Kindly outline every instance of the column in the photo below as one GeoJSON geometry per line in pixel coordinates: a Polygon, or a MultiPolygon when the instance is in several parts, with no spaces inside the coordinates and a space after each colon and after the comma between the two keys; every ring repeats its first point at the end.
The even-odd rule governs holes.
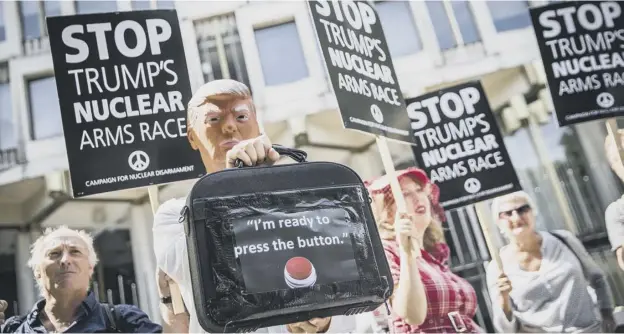
{"type": "MultiPolygon", "coordinates": [[[[16,250],[15,254],[16,258],[16,273],[18,292],[18,306],[20,314],[27,314],[32,308],[39,296],[39,291],[34,278],[32,270],[28,267],[27,263],[30,257],[31,236],[29,232],[20,231],[17,235],[16,250]]],[[[36,239],[32,239],[33,242],[36,239]]]]}
{"type": "Polygon", "coordinates": [[[497,33],[495,26],[492,20],[492,16],[486,1],[475,1],[470,3],[473,11],[473,15],[481,37],[482,42],[485,48],[487,54],[494,54],[498,52],[497,33]]]}
{"type": "Polygon", "coordinates": [[[351,154],[349,166],[355,170],[363,180],[367,180],[378,177],[381,173],[385,174],[382,162],[379,154],[375,146],[372,147],[375,149],[370,149],[365,152],[357,154],[351,154]]]}
{"type": "Polygon", "coordinates": [[[157,285],[155,278],[156,268],[152,237],[152,230],[153,218],[149,204],[145,204],[140,206],[136,205],[132,207],[130,217],[132,250],[136,281],[139,297],[139,306],[152,320],[157,321],[161,320],[159,308],[159,299],[157,285]]]}
{"type": "MultiPolygon", "coordinates": [[[[183,41],[184,52],[187,64],[189,77],[191,84],[191,89],[194,93],[204,82],[201,59],[197,43],[197,37],[192,20],[184,19],[180,18],[180,28],[183,41]]],[[[178,14],[181,12],[178,9],[178,14]]]]}

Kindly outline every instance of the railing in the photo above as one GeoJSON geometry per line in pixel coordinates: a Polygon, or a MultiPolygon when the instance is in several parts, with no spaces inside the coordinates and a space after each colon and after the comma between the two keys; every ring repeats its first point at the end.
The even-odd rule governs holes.
{"type": "Polygon", "coordinates": [[[23,45],[24,50],[24,54],[28,56],[35,55],[50,51],[50,45],[48,36],[42,36],[42,37],[24,40],[23,45]]]}
{"type": "Polygon", "coordinates": [[[98,301],[113,304],[128,304],[139,305],[139,299],[140,289],[147,289],[147,286],[137,286],[134,269],[134,263],[132,255],[130,232],[124,229],[97,229],[92,232],[95,236],[94,245],[96,251],[100,256],[100,261],[95,268],[92,283],[92,289],[98,301]]]}
{"type": "Polygon", "coordinates": [[[92,291],[94,292],[96,299],[100,302],[105,302],[111,304],[132,304],[137,306],[139,305],[138,292],[137,286],[133,279],[119,275],[117,275],[117,286],[113,289],[109,288],[104,291],[100,286],[98,282],[94,280],[92,284],[92,291]],[[131,294],[126,295],[127,291],[131,294]]]}
{"type": "Polygon", "coordinates": [[[477,294],[478,309],[474,319],[480,326],[488,332],[494,332],[490,315],[491,308],[486,280],[485,263],[491,259],[485,241],[474,207],[471,206],[447,212],[446,217],[448,221],[444,224],[446,241],[451,251],[450,262],[449,264],[453,272],[467,280],[473,287],[477,294]]]}
{"type": "Polygon", "coordinates": [[[592,249],[588,249],[589,253],[606,275],[609,284],[613,293],[615,302],[617,306],[624,306],[624,287],[622,283],[624,280],[624,271],[621,270],[617,263],[615,255],[606,244],[592,249]]]}
{"type": "Polygon", "coordinates": [[[245,83],[249,87],[249,80],[243,53],[235,16],[230,14],[199,20],[194,23],[197,36],[197,43],[202,64],[202,71],[204,75],[204,81],[207,82],[218,79],[233,79],[245,83]]]}
{"type": "Polygon", "coordinates": [[[442,66],[455,65],[474,62],[483,59],[486,55],[485,47],[481,41],[473,43],[466,44],[454,47],[446,50],[442,50],[441,53],[443,60],[442,66]]]}
{"type": "Polygon", "coordinates": [[[8,169],[19,164],[18,153],[16,148],[11,148],[13,149],[0,150],[0,172],[8,169]]]}

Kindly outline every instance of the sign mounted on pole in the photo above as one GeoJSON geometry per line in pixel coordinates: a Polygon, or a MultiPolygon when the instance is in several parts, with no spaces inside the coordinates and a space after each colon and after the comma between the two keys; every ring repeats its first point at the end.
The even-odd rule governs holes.
{"type": "Polygon", "coordinates": [[[406,101],[408,112],[411,117],[417,144],[412,148],[419,167],[425,170],[431,181],[440,187],[440,203],[447,210],[469,205],[517,191],[522,189],[499,130],[480,82],[469,82],[417,97],[406,101]]]}
{"type": "Polygon", "coordinates": [[[316,30],[317,36],[338,103],[345,128],[358,130],[400,141],[412,143],[412,138],[404,102],[387,44],[378,15],[372,6],[365,1],[331,1],[321,0],[319,1],[308,1],[309,8],[316,30]]]}
{"type": "Polygon", "coordinates": [[[624,43],[624,20],[621,3],[614,1],[576,1],[559,3],[531,9],[533,24],[559,124],[563,126],[605,118],[624,116],[624,55],[621,48],[624,43]]]}
{"type": "Polygon", "coordinates": [[[186,124],[186,102],[190,100],[191,90],[176,10],[152,10],[54,17],[47,18],[47,22],[72,184],[73,196],[79,197],[100,193],[196,178],[205,173],[201,161],[188,144],[186,124]]]}

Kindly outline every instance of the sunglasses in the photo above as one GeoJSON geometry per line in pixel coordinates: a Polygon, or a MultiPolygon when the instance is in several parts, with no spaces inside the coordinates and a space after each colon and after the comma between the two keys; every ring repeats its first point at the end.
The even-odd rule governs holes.
{"type": "Polygon", "coordinates": [[[531,206],[528,204],[526,204],[514,209],[508,211],[504,211],[499,213],[499,218],[510,218],[513,214],[514,210],[520,216],[521,216],[527,213],[531,210],[531,206]]]}

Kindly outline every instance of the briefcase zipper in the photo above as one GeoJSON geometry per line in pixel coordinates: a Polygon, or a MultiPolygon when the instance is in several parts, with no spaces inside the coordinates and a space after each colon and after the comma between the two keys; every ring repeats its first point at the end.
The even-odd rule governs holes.
{"type": "Polygon", "coordinates": [[[178,223],[183,223],[183,222],[186,218],[186,216],[189,210],[189,207],[185,205],[182,210],[181,209],[179,220],[178,218],[178,223]]]}
{"type": "Polygon", "coordinates": [[[356,190],[358,195],[361,202],[364,202],[364,199],[362,189],[359,187],[357,187],[356,190]]]}
{"type": "Polygon", "coordinates": [[[190,221],[188,213],[189,213],[189,207],[185,205],[182,210],[179,217],[178,222],[179,223],[183,224],[184,231],[187,236],[189,235],[190,229],[190,221]]]}

